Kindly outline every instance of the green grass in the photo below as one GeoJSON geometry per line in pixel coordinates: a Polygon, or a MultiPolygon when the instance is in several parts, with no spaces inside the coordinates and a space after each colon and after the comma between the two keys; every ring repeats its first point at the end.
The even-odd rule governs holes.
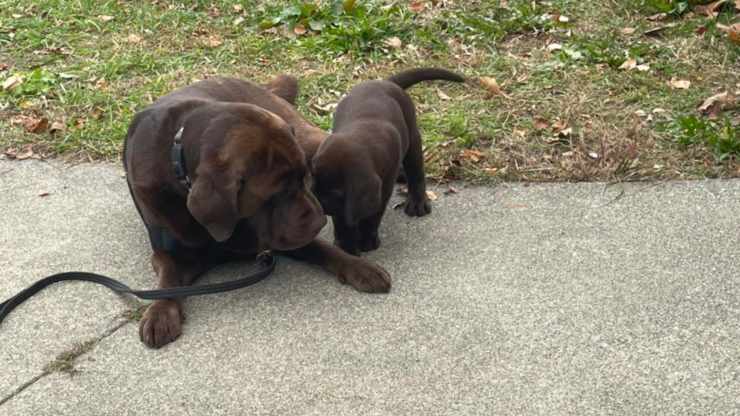
{"type": "Polygon", "coordinates": [[[409,90],[415,100],[425,144],[428,172],[437,177],[476,180],[630,180],[656,178],[738,177],[737,133],[740,116],[736,107],[724,110],[717,120],[708,120],[695,109],[710,95],[740,89],[740,50],[718,26],[740,21],[732,2],[726,2],[716,20],[691,12],[695,1],[652,0],[598,1],[553,0],[549,2],[480,0],[424,2],[424,10],[412,10],[406,2],[337,0],[268,2],[263,0],[223,1],[175,1],[0,0],[0,69],[0,83],[17,76],[24,80],[13,89],[0,91],[0,151],[17,152],[30,145],[38,155],[91,159],[118,159],[124,134],[134,113],[172,89],[215,75],[229,75],[262,82],[283,71],[299,77],[301,89],[297,107],[305,117],[325,129],[331,125],[331,108],[351,86],[363,80],[381,78],[413,66],[440,66],[463,73],[471,80],[466,84],[425,83],[409,90]],[[65,126],[63,131],[31,133],[18,121],[23,117],[44,118],[65,126]],[[495,77],[506,95],[490,96],[476,78],[495,77]],[[671,78],[691,81],[689,89],[672,88],[671,78]],[[619,68],[630,58],[647,71],[619,68]],[[648,20],[655,13],[668,13],[662,21],[648,20]],[[552,125],[568,127],[565,134],[552,125]],[[392,47],[396,37],[402,47],[392,47]],[[658,26],[662,30],[644,35],[658,26]]]}

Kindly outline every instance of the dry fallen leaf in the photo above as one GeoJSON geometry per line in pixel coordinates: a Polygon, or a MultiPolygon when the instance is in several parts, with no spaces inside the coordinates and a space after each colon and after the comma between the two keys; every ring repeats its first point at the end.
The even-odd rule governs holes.
{"type": "Polygon", "coordinates": [[[220,36],[216,35],[211,35],[208,37],[207,44],[208,46],[214,48],[221,46],[223,42],[220,36]]]}
{"type": "Polygon", "coordinates": [[[637,65],[636,68],[639,71],[644,72],[649,70],[650,68],[649,64],[639,64],[641,65],[637,65]]]}
{"type": "Polygon", "coordinates": [[[717,118],[720,112],[736,107],[738,104],[737,96],[726,91],[707,98],[698,108],[699,112],[706,115],[711,119],[717,118]]]}
{"type": "Polygon", "coordinates": [[[626,27],[621,29],[621,33],[626,35],[630,35],[635,33],[636,31],[636,29],[632,27],[626,27]]]}
{"type": "Polygon", "coordinates": [[[630,70],[635,69],[637,66],[637,60],[631,58],[627,60],[621,65],[620,65],[619,69],[630,70]]]}
{"type": "Polygon", "coordinates": [[[551,52],[553,51],[562,50],[562,45],[558,43],[552,43],[547,46],[547,50],[551,52]]]}
{"type": "Polygon", "coordinates": [[[33,153],[32,145],[26,145],[21,152],[18,153],[14,155],[14,158],[18,160],[24,160],[30,158],[34,156],[34,151],[33,153]]]}
{"type": "Polygon", "coordinates": [[[459,192],[457,188],[456,188],[451,185],[449,185],[447,190],[444,191],[445,196],[446,195],[455,194],[459,192]]]}
{"type": "Polygon", "coordinates": [[[568,126],[567,122],[564,120],[559,120],[552,124],[552,129],[555,133],[559,133],[567,128],[568,126]]]}
{"type": "Polygon", "coordinates": [[[40,197],[45,197],[50,195],[50,193],[48,192],[42,192],[37,195],[40,197]]]}
{"type": "Polygon", "coordinates": [[[431,201],[434,201],[438,199],[438,196],[432,191],[426,191],[427,198],[431,201]]]}
{"type": "Polygon", "coordinates": [[[740,45],[740,23],[735,23],[735,24],[728,26],[717,24],[717,28],[721,30],[727,32],[729,40],[736,44],[740,45]]]}
{"type": "Polygon", "coordinates": [[[304,35],[307,31],[306,27],[302,24],[299,23],[294,26],[293,31],[296,35],[301,36],[299,35],[304,35]]]}
{"type": "Polygon", "coordinates": [[[0,63],[0,71],[4,71],[9,68],[9,65],[5,63],[0,63]]]}
{"type": "Polygon", "coordinates": [[[714,17],[718,16],[719,12],[718,13],[717,9],[728,0],[718,0],[711,3],[704,5],[698,5],[694,7],[694,11],[698,14],[705,15],[710,17],[714,17]]]}
{"type": "Polygon", "coordinates": [[[21,76],[13,75],[5,80],[2,85],[2,89],[5,90],[10,90],[21,84],[23,80],[21,76]]]}
{"type": "Polygon", "coordinates": [[[424,2],[419,0],[412,0],[409,5],[409,10],[410,10],[415,13],[419,13],[423,11],[424,10],[426,6],[424,2]]]}
{"type": "Polygon", "coordinates": [[[395,49],[400,49],[402,46],[402,41],[397,37],[392,37],[385,40],[384,43],[388,46],[395,49]]]}
{"type": "Polygon", "coordinates": [[[238,4],[236,4],[232,6],[233,10],[237,13],[239,13],[243,11],[243,6],[238,4]]]}
{"type": "Polygon", "coordinates": [[[549,126],[550,128],[550,123],[545,119],[540,117],[536,117],[534,120],[534,125],[535,129],[539,130],[543,130],[548,128],[549,126]]]}
{"type": "Polygon", "coordinates": [[[474,163],[478,163],[483,157],[484,159],[484,154],[478,150],[474,149],[466,149],[461,152],[461,157],[462,157],[469,160],[474,163]]]}
{"type": "Polygon", "coordinates": [[[99,15],[98,17],[101,21],[106,22],[108,22],[114,19],[114,16],[106,15],[99,15]]]}
{"type": "Polygon", "coordinates": [[[136,34],[131,34],[127,37],[127,41],[130,43],[139,43],[142,41],[142,37],[136,34]]]}
{"type": "Polygon", "coordinates": [[[42,117],[43,118],[28,117],[27,121],[24,123],[24,127],[27,132],[37,134],[46,131],[49,126],[48,118],[42,117]]]}
{"type": "Polygon", "coordinates": [[[66,129],[66,125],[63,122],[59,121],[54,121],[51,125],[49,129],[49,133],[53,134],[57,132],[62,132],[66,129]]]}
{"type": "Polygon", "coordinates": [[[486,88],[489,93],[489,98],[495,95],[501,95],[507,98],[508,97],[501,89],[498,83],[495,78],[489,77],[482,77],[479,79],[482,86],[486,88]]]}
{"type": "Polygon", "coordinates": [[[674,77],[669,81],[669,85],[674,88],[677,89],[689,89],[691,84],[692,83],[688,80],[681,80],[674,77]]]}
{"type": "Polygon", "coordinates": [[[668,13],[658,13],[648,17],[647,19],[651,21],[660,21],[666,19],[668,15],[666,14],[668,13]]]}
{"type": "Polygon", "coordinates": [[[446,94],[442,91],[438,89],[437,90],[437,94],[440,99],[445,100],[450,100],[451,98],[446,94]]]}
{"type": "Polygon", "coordinates": [[[599,154],[595,152],[588,152],[588,156],[592,159],[596,160],[599,159],[599,154]]]}

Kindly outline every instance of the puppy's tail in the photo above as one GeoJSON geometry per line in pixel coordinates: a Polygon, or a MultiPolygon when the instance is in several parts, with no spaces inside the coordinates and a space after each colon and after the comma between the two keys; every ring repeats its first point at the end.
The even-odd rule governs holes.
{"type": "Polygon", "coordinates": [[[430,80],[445,80],[457,82],[462,82],[466,81],[463,77],[450,71],[438,68],[418,68],[404,71],[388,78],[387,80],[396,84],[402,88],[406,89],[420,82],[430,80]]]}

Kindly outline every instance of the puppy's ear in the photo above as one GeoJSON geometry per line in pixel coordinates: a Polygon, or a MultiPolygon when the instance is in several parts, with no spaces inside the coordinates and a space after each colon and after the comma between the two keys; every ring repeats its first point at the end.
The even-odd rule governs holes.
{"type": "Polygon", "coordinates": [[[187,202],[187,207],[189,211],[198,222],[205,227],[211,236],[218,241],[224,241],[230,238],[239,219],[239,215],[236,202],[238,188],[226,174],[216,175],[209,173],[201,173],[197,177],[188,195],[187,202]]]}
{"type": "Polygon", "coordinates": [[[299,92],[299,87],[297,79],[287,74],[281,74],[277,76],[267,84],[265,86],[269,91],[285,100],[290,104],[295,105],[295,101],[299,92]]]}
{"type": "Polygon", "coordinates": [[[363,219],[379,213],[382,208],[381,203],[382,182],[378,176],[374,174],[370,176],[356,179],[347,187],[345,195],[345,220],[348,226],[353,226],[363,219]]]}

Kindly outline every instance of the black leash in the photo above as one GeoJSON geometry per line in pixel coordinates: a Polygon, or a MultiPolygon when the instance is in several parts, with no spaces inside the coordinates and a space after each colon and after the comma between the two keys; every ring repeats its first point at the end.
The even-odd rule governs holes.
{"type": "Polygon", "coordinates": [[[86,281],[100,284],[120,294],[129,294],[145,300],[167,299],[212,294],[234,290],[255,284],[267,277],[275,269],[276,259],[270,254],[264,253],[256,257],[260,268],[247,276],[236,280],[211,284],[150,290],[135,290],[121,282],[103,275],[85,272],[65,272],[49,276],[40,280],[4,302],[0,303],[0,324],[11,311],[28,299],[49,285],[63,281],[86,281]]]}

